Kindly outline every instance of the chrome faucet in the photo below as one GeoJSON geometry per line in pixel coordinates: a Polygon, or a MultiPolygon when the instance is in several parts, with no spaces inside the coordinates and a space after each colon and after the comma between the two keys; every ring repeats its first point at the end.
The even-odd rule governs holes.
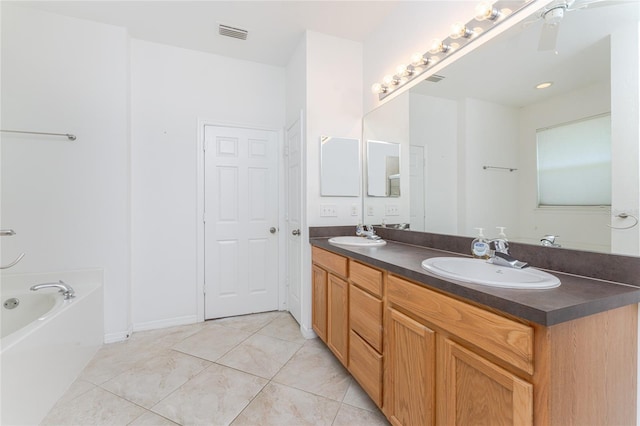
{"type": "Polygon", "coordinates": [[[378,240],[382,238],[376,234],[374,229],[372,225],[364,225],[359,224],[356,228],[356,235],[359,236],[365,237],[372,240],[378,240]]]}
{"type": "Polygon", "coordinates": [[[493,249],[491,252],[490,262],[496,265],[505,266],[520,269],[530,266],[525,262],[520,261],[512,257],[509,253],[509,244],[507,240],[499,238],[488,241],[492,247],[493,245],[493,249]]]}
{"type": "Polygon", "coordinates": [[[58,288],[60,293],[62,294],[65,300],[69,300],[75,297],[75,292],[73,288],[61,280],[57,283],[46,283],[34,285],[29,289],[32,291],[36,291],[41,289],[50,288],[58,288]]]}
{"type": "Polygon", "coordinates": [[[556,238],[558,238],[558,236],[548,234],[543,237],[540,241],[542,246],[551,247],[561,247],[561,245],[555,242],[556,238]]]}

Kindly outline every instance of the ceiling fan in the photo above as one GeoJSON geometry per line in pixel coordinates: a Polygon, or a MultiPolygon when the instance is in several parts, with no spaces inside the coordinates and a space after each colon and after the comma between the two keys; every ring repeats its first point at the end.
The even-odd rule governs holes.
{"type": "Polygon", "coordinates": [[[538,46],[538,51],[555,51],[559,32],[560,25],[566,13],[587,8],[610,6],[627,3],[638,0],[560,0],[550,4],[537,13],[535,18],[525,23],[525,25],[534,23],[539,20],[543,20],[544,22],[542,29],[538,46]]]}

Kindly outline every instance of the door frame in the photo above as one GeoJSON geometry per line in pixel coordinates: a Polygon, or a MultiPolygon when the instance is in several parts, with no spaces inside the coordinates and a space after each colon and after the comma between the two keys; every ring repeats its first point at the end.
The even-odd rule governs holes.
{"type": "Polygon", "coordinates": [[[284,201],[284,186],[285,186],[283,161],[284,147],[283,129],[279,129],[244,123],[228,122],[222,122],[214,120],[198,118],[197,126],[196,155],[196,263],[196,317],[198,322],[203,322],[205,318],[205,231],[204,223],[205,205],[205,187],[204,183],[205,169],[204,143],[205,133],[205,126],[210,126],[251,129],[276,132],[278,143],[278,161],[277,165],[278,185],[278,304],[278,310],[286,310],[286,241],[281,230],[285,229],[284,214],[285,210],[284,201]]]}

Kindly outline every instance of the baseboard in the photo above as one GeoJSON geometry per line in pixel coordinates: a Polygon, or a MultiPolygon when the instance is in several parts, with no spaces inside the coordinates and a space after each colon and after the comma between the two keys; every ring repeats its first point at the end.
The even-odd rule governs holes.
{"type": "Polygon", "coordinates": [[[134,332],[151,330],[171,327],[185,325],[194,324],[198,322],[197,315],[190,315],[188,316],[171,318],[162,320],[152,321],[134,324],[133,329],[134,332]]]}
{"type": "Polygon", "coordinates": [[[106,344],[119,342],[123,341],[127,339],[132,335],[133,330],[130,326],[129,330],[113,333],[109,333],[104,335],[104,343],[106,344]]]}
{"type": "Polygon", "coordinates": [[[302,334],[305,339],[312,339],[317,337],[317,335],[312,329],[304,327],[306,326],[300,325],[300,330],[302,334]]]}

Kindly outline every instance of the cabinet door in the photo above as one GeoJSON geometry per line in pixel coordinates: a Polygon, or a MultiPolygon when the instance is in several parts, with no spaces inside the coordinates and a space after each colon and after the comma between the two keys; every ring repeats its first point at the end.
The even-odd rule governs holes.
{"type": "Polygon", "coordinates": [[[313,265],[312,284],[312,328],[325,343],[327,340],[327,272],[315,265],[313,265]]]}
{"type": "Polygon", "coordinates": [[[442,337],[439,343],[439,361],[443,364],[439,366],[440,373],[438,387],[438,424],[449,425],[531,425],[533,421],[533,388],[531,384],[459,345],[442,337]]]}
{"type": "Polygon", "coordinates": [[[385,413],[394,425],[415,425],[426,426],[434,424],[435,416],[434,408],[435,394],[435,332],[425,326],[393,309],[388,309],[385,330],[386,335],[385,368],[384,399],[385,413]]]}
{"type": "Polygon", "coordinates": [[[344,280],[332,274],[328,274],[328,329],[327,344],[343,365],[347,368],[348,352],[349,327],[348,320],[348,302],[349,284],[344,280]]]}

